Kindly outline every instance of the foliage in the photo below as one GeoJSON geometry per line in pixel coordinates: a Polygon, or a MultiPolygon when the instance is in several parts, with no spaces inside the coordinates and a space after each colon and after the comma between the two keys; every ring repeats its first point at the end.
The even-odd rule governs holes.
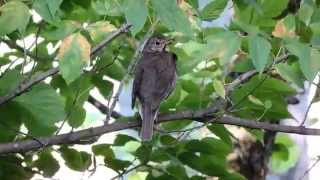
{"type": "MultiPolygon", "coordinates": [[[[208,107],[221,97],[232,102],[230,114],[246,119],[277,123],[282,119],[290,117],[287,107],[286,97],[295,93],[291,85],[302,87],[305,80],[312,81],[319,71],[320,45],[320,7],[318,1],[304,1],[296,14],[285,14],[289,0],[252,0],[248,1],[232,0],[234,15],[229,28],[212,27],[208,28],[201,27],[201,22],[217,19],[229,2],[225,0],[214,0],[202,9],[198,9],[198,0],[175,1],[170,0],[7,0],[0,8],[0,38],[12,51],[0,52],[0,98],[8,94],[41,73],[57,66],[61,72],[42,82],[10,101],[0,105],[0,142],[4,143],[44,136],[52,136],[60,131],[60,125],[66,122],[73,128],[81,128],[87,115],[83,104],[88,101],[90,91],[95,88],[107,99],[113,94],[113,80],[127,82],[126,75],[129,64],[132,63],[137,44],[141,42],[150,29],[154,28],[155,33],[175,38],[175,42],[169,49],[178,56],[177,66],[179,74],[177,87],[173,93],[161,106],[161,112],[169,113],[173,111],[188,110],[196,110],[208,107]],[[130,32],[115,39],[93,59],[91,53],[93,48],[125,22],[132,24],[130,32]],[[254,69],[259,73],[229,93],[224,87],[236,78],[231,74],[242,74],[254,69]],[[26,38],[39,40],[32,43],[32,47],[26,43],[26,38]],[[19,132],[20,129],[29,135],[19,132]]],[[[224,179],[245,179],[241,175],[229,169],[226,156],[233,150],[232,137],[224,125],[204,124],[204,129],[208,129],[208,138],[196,133],[190,136],[180,135],[199,124],[189,119],[183,119],[179,121],[163,123],[160,128],[166,131],[178,131],[172,134],[156,134],[150,144],[140,143],[138,139],[127,135],[118,134],[113,144],[100,144],[92,146],[92,152],[81,151],[74,147],[62,146],[42,149],[31,154],[0,156],[0,179],[30,179],[36,172],[51,178],[61,167],[52,152],[58,153],[64,159],[66,166],[75,171],[86,171],[94,163],[93,156],[104,157],[104,165],[120,174],[138,163],[143,167],[136,169],[137,173],[146,172],[146,179],[204,179],[210,175],[224,179]],[[116,147],[135,157],[134,162],[121,159],[115,153],[116,147]]],[[[281,135],[276,141],[275,152],[272,156],[272,167],[283,171],[293,166],[297,159],[296,145],[281,135]]],[[[200,132],[199,127],[189,131],[200,132]]]]}

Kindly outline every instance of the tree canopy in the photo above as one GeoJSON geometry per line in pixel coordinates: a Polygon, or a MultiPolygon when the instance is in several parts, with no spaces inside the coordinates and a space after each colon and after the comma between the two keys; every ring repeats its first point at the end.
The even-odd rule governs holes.
{"type": "MultiPolygon", "coordinates": [[[[320,135],[320,129],[313,129],[302,126],[280,125],[281,119],[292,117],[287,109],[289,97],[295,95],[297,88],[302,88],[305,81],[313,81],[320,68],[320,3],[316,0],[306,0],[302,2],[298,0],[213,0],[200,9],[198,0],[2,0],[0,4],[0,173],[0,179],[11,180],[30,179],[36,174],[40,174],[44,177],[52,177],[61,167],[52,152],[58,153],[64,160],[65,166],[76,171],[89,171],[89,167],[96,167],[96,157],[103,157],[103,165],[117,172],[120,177],[132,171],[139,172],[146,172],[146,179],[188,179],[197,180],[215,177],[225,180],[241,180],[251,176],[236,169],[232,169],[227,156],[236,149],[237,138],[225,125],[234,125],[246,128],[255,140],[255,152],[259,154],[261,166],[253,170],[253,174],[263,178],[269,168],[282,172],[293,166],[297,159],[297,149],[293,142],[284,134],[276,135],[277,132],[292,133],[307,135],[320,135]],[[115,110],[120,93],[128,87],[145,41],[154,34],[162,34],[175,40],[169,48],[177,57],[178,80],[176,88],[171,96],[161,104],[157,130],[151,143],[143,143],[136,137],[120,133],[112,144],[103,144],[95,143],[97,138],[103,134],[128,129],[139,131],[140,119],[138,115],[128,117],[115,110]],[[84,102],[89,102],[106,115],[105,125],[96,127],[85,121],[87,115],[84,102]],[[223,27],[203,27],[202,22],[216,20],[226,8],[233,8],[233,17],[229,26],[223,27]],[[122,148],[129,155],[134,157],[132,161],[122,159],[116,155],[115,148],[122,148]],[[90,93],[95,88],[110,103],[104,104],[100,102],[90,93]],[[91,146],[92,152],[82,151],[74,147],[75,143],[91,146]],[[66,126],[70,126],[70,131],[66,133],[59,132],[66,126]],[[119,87],[115,88],[114,80],[119,82],[119,87]]],[[[136,173],[133,178],[139,178],[136,173]]]]}

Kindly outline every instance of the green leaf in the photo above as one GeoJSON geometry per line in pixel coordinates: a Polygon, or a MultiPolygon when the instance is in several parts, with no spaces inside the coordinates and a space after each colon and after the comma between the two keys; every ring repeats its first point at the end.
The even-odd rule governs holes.
{"type": "Polygon", "coordinates": [[[99,90],[100,94],[104,96],[107,99],[112,91],[113,89],[113,83],[109,82],[111,81],[103,80],[103,76],[93,76],[92,81],[93,85],[99,90]]]}
{"type": "Polygon", "coordinates": [[[139,141],[135,138],[124,134],[118,134],[116,138],[113,143],[114,146],[124,146],[127,142],[132,141],[139,141]]]}
{"type": "Polygon", "coordinates": [[[171,30],[183,33],[187,36],[193,36],[193,31],[192,33],[191,25],[187,17],[183,11],[179,8],[176,2],[177,1],[169,0],[151,0],[152,4],[157,16],[164,25],[171,30]]]}
{"type": "Polygon", "coordinates": [[[211,35],[206,38],[207,42],[206,49],[205,48],[206,56],[208,59],[215,58],[220,58],[220,61],[223,65],[228,63],[231,59],[233,55],[237,52],[240,47],[241,42],[239,37],[236,33],[229,31],[222,31],[224,32],[219,32],[213,35],[211,35]]]}
{"type": "Polygon", "coordinates": [[[312,15],[314,11],[314,9],[311,5],[306,3],[302,3],[302,4],[298,11],[298,15],[299,19],[307,25],[309,25],[309,24],[311,20],[312,15]]]}
{"type": "MultiPolygon", "coordinates": [[[[1,116],[0,123],[0,142],[6,142],[13,141],[16,136],[17,136],[17,132],[11,130],[14,129],[19,129],[21,126],[21,112],[17,111],[18,106],[14,103],[8,102],[10,103],[5,104],[0,106],[0,118],[1,116]],[[10,128],[10,129],[8,128],[9,126],[10,128]]],[[[1,78],[0,80],[1,82],[1,78]]],[[[0,176],[1,178],[1,174],[0,176]]]]}
{"type": "Polygon", "coordinates": [[[60,6],[63,0],[53,0],[55,1],[49,0],[35,0],[33,5],[33,9],[46,21],[49,23],[54,24],[58,23],[58,22],[60,19],[57,12],[58,12],[60,6]]]}
{"type": "Polygon", "coordinates": [[[298,146],[294,143],[290,137],[284,134],[282,134],[277,136],[275,141],[276,147],[281,147],[277,149],[276,148],[271,158],[271,167],[274,172],[282,173],[295,166],[295,165],[299,158],[299,150],[298,146]]]}
{"type": "Polygon", "coordinates": [[[266,17],[276,17],[280,15],[285,8],[287,8],[287,7],[289,0],[284,0],[280,1],[276,0],[264,0],[261,5],[262,11],[262,15],[266,17]]]}
{"type": "Polygon", "coordinates": [[[124,3],[124,11],[126,19],[128,23],[133,25],[133,27],[131,29],[132,34],[135,36],[143,27],[147,19],[148,13],[145,0],[133,0],[135,1],[129,0],[125,0],[124,3]]]}
{"type": "Polygon", "coordinates": [[[227,0],[214,0],[204,7],[202,11],[200,13],[202,21],[203,20],[208,21],[213,20],[218,18],[225,8],[228,2],[227,0]]]}
{"type": "Polygon", "coordinates": [[[231,146],[232,144],[232,142],[230,137],[230,133],[228,131],[224,126],[225,125],[219,124],[213,124],[209,126],[207,126],[208,129],[222,140],[226,143],[231,146]]]}
{"type": "Polygon", "coordinates": [[[86,117],[86,113],[85,109],[82,106],[76,105],[74,106],[73,106],[69,113],[70,113],[68,119],[68,123],[71,127],[76,128],[80,127],[83,123],[86,117]]]}
{"type": "Polygon", "coordinates": [[[166,168],[167,172],[171,175],[178,179],[189,179],[187,174],[186,170],[183,165],[175,163],[173,163],[169,164],[166,168]]]}
{"type": "Polygon", "coordinates": [[[75,149],[64,147],[60,149],[60,151],[62,156],[65,161],[65,164],[71,169],[77,171],[83,171],[81,172],[88,170],[92,162],[91,161],[91,155],[86,152],[82,151],[78,151],[75,149]]]}
{"type": "Polygon", "coordinates": [[[113,150],[111,149],[111,145],[107,144],[99,144],[92,146],[92,151],[95,155],[99,156],[98,155],[104,156],[106,158],[114,158],[115,156],[113,150]]]}
{"type": "Polygon", "coordinates": [[[34,174],[27,170],[26,169],[26,168],[22,166],[23,160],[13,155],[8,155],[4,156],[1,156],[0,159],[0,179],[3,180],[28,180],[32,178],[34,174]]]}
{"type": "Polygon", "coordinates": [[[62,40],[73,33],[74,32],[78,29],[81,28],[81,24],[74,21],[68,20],[62,20],[59,24],[54,27],[47,30],[42,33],[44,37],[48,40],[62,40]]]}
{"type": "Polygon", "coordinates": [[[114,25],[107,21],[98,21],[89,25],[88,25],[87,29],[89,33],[91,38],[93,41],[95,45],[102,41],[103,39],[107,37],[110,33],[111,32],[115,31],[117,29],[114,25]]]}
{"type": "Polygon", "coordinates": [[[69,84],[80,76],[82,72],[82,69],[90,58],[90,52],[91,46],[84,36],[83,36],[79,33],[71,35],[66,38],[65,38],[60,46],[58,57],[61,60],[59,61],[61,73],[63,77],[66,81],[69,84]]]}
{"type": "Polygon", "coordinates": [[[16,30],[18,30],[23,33],[25,29],[28,23],[29,23],[30,15],[28,7],[22,2],[20,1],[15,0],[6,3],[2,6],[0,8],[0,35],[1,36],[8,34],[16,30]]]}
{"type": "Polygon", "coordinates": [[[0,79],[0,96],[3,96],[7,94],[13,90],[18,87],[19,84],[22,80],[22,78],[19,71],[14,69],[14,70],[9,71],[3,75],[0,79]]]}
{"type": "Polygon", "coordinates": [[[265,39],[257,35],[255,35],[249,37],[249,53],[255,67],[261,74],[267,64],[271,48],[271,44],[265,39]]]}
{"type": "Polygon", "coordinates": [[[96,0],[92,1],[92,6],[95,11],[100,15],[117,16],[118,16],[122,15],[121,6],[120,7],[121,2],[118,0],[96,0]]]}
{"type": "Polygon", "coordinates": [[[249,95],[248,98],[249,101],[255,104],[260,106],[264,106],[264,104],[261,100],[256,97],[252,95],[249,95]]]}
{"type": "Polygon", "coordinates": [[[38,168],[41,172],[42,170],[42,175],[45,177],[52,177],[59,169],[60,168],[59,163],[52,155],[49,150],[46,150],[41,152],[38,159],[34,162],[33,166],[38,168]]]}
{"type": "Polygon", "coordinates": [[[251,119],[258,118],[265,110],[265,106],[258,106],[250,101],[249,101],[248,97],[249,93],[253,96],[257,98],[262,102],[269,100],[272,102],[272,106],[265,114],[264,118],[270,120],[270,119],[279,120],[280,117],[285,118],[290,117],[287,108],[287,104],[284,98],[291,94],[296,93],[294,89],[289,86],[286,82],[273,78],[269,77],[267,78],[263,75],[256,75],[248,82],[244,84],[240,87],[234,90],[231,95],[234,103],[237,104],[237,108],[239,111],[235,113],[240,117],[251,119]]]}
{"type": "Polygon", "coordinates": [[[223,141],[215,138],[208,137],[201,140],[202,141],[197,140],[193,140],[189,141],[186,145],[186,148],[188,151],[197,152],[215,155],[215,156],[219,156],[216,158],[222,158],[226,156],[227,154],[231,152],[231,146],[227,144],[223,141]]]}
{"type": "Polygon", "coordinates": [[[292,40],[285,44],[285,46],[290,52],[299,58],[299,61],[300,67],[302,71],[305,76],[309,81],[313,81],[313,80],[315,77],[320,68],[319,57],[320,59],[320,54],[318,50],[312,49],[309,46],[309,45],[301,43],[298,41],[294,41],[292,40]]]}
{"type": "Polygon", "coordinates": [[[214,79],[213,81],[213,85],[215,90],[220,97],[225,98],[226,93],[224,87],[223,83],[219,80],[218,79],[214,79]]]}
{"type": "Polygon", "coordinates": [[[282,77],[286,80],[294,83],[298,86],[302,88],[304,85],[304,79],[305,79],[299,68],[299,67],[298,63],[294,63],[290,65],[291,64],[285,64],[281,63],[276,65],[275,66],[277,71],[280,75],[282,77]]]}
{"type": "Polygon", "coordinates": [[[198,155],[194,154],[196,153],[186,152],[179,155],[179,160],[193,169],[210,176],[216,176],[220,177],[221,176],[225,176],[227,173],[225,165],[225,162],[221,162],[221,160],[217,159],[215,156],[211,155],[201,155],[203,154],[198,155]]]}
{"type": "Polygon", "coordinates": [[[26,118],[23,119],[27,126],[32,127],[36,123],[42,126],[47,127],[53,127],[56,122],[63,120],[65,115],[64,108],[64,104],[61,98],[53,88],[46,84],[40,84],[33,87],[31,91],[23,94],[15,99],[14,101],[18,103],[20,107],[24,109],[32,119],[26,118]]]}
{"type": "Polygon", "coordinates": [[[151,146],[147,144],[142,144],[136,151],[134,154],[135,154],[135,155],[139,160],[142,164],[147,163],[149,161],[151,154],[152,150],[152,146],[151,146]]]}

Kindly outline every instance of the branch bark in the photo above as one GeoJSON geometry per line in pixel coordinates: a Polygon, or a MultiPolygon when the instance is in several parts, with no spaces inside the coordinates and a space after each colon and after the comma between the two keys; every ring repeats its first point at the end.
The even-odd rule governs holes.
{"type": "MultiPolygon", "coordinates": [[[[1,105],[9,101],[22,94],[32,87],[45,79],[58,73],[60,68],[56,67],[48,70],[31,79],[31,80],[25,83],[20,84],[19,86],[7,94],[7,95],[0,97],[0,105],[1,105]]],[[[100,51],[108,44],[117,37],[122,34],[128,31],[128,29],[132,26],[129,24],[125,24],[116,31],[111,34],[99,44],[91,50],[91,58],[95,57],[98,52],[100,51]]],[[[20,46],[17,46],[17,50],[21,50],[24,51],[22,47],[18,48],[20,46]]]]}
{"type": "MultiPolygon", "coordinates": [[[[103,134],[131,128],[139,127],[141,123],[135,120],[128,122],[117,122],[112,124],[108,124],[101,126],[77,131],[70,133],[49,137],[38,138],[37,140],[26,140],[1,144],[0,145],[0,154],[14,153],[25,152],[38,149],[49,146],[56,145],[64,145],[77,144],[80,140],[102,135],[103,134]]],[[[163,114],[159,116],[158,124],[159,123],[175,121],[183,119],[189,119],[205,123],[209,122],[211,123],[226,124],[240,126],[255,129],[262,129],[272,131],[287,133],[291,133],[305,135],[320,135],[320,129],[316,129],[299,126],[293,126],[273,124],[268,123],[264,122],[259,122],[252,120],[247,120],[235,117],[229,115],[225,115],[219,119],[211,120],[211,118],[216,118],[211,115],[208,116],[202,113],[207,112],[204,110],[200,110],[196,111],[185,111],[169,114],[163,114]]]]}

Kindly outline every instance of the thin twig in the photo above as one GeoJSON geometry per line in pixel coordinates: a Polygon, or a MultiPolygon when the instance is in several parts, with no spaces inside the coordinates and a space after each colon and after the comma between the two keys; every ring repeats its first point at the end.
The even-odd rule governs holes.
{"type": "Polygon", "coordinates": [[[126,174],[127,174],[132,171],[139,168],[140,167],[144,165],[145,164],[140,164],[138,165],[137,165],[131,168],[126,170],[127,171],[124,171],[116,176],[115,176],[109,180],[115,180],[121,177],[126,174]]]}
{"type": "Polygon", "coordinates": [[[310,168],[307,169],[301,177],[300,179],[299,177],[299,180],[303,180],[304,177],[308,174],[309,174],[309,173],[320,161],[320,157],[317,157],[317,160],[312,164],[310,168]]]}

